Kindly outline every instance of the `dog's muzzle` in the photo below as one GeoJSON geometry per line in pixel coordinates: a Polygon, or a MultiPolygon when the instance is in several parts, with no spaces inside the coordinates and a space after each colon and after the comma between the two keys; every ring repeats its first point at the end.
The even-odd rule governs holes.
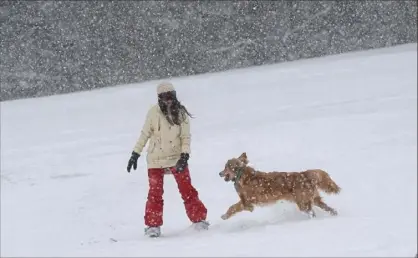
{"type": "Polygon", "coordinates": [[[219,174],[220,177],[223,177],[226,182],[230,181],[230,179],[229,175],[225,175],[225,172],[223,171],[222,170],[219,174]]]}

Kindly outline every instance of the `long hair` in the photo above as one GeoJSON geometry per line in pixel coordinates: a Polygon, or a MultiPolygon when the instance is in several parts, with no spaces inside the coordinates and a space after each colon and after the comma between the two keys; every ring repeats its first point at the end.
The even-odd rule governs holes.
{"type": "Polygon", "coordinates": [[[168,107],[164,101],[160,98],[159,97],[158,102],[160,108],[163,113],[168,121],[171,125],[179,125],[186,119],[186,115],[187,115],[192,118],[194,117],[190,114],[185,106],[181,104],[182,103],[176,99],[178,98],[173,98],[173,102],[169,110],[168,111],[168,107]],[[170,115],[171,112],[171,117],[170,115]]]}

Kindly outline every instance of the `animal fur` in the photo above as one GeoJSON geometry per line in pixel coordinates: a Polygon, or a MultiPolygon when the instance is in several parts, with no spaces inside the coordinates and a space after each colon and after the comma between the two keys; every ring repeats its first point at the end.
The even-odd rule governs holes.
{"type": "Polygon", "coordinates": [[[226,162],[224,170],[218,174],[227,181],[234,181],[236,190],[240,200],[235,204],[231,206],[221,218],[225,220],[244,210],[252,212],[255,206],[263,206],[273,204],[280,200],[284,200],[296,203],[301,212],[306,212],[311,218],[316,216],[312,206],[317,206],[333,215],[337,215],[337,211],[326,204],[322,199],[318,191],[321,190],[329,194],[337,194],[342,190],[331,178],[328,173],[320,169],[312,169],[301,172],[267,172],[255,171],[252,167],[248,166],[249,161],[245,152],[240,157],[231,159],[226,162]],[[241,176],[236,180],[240,172],[241,176]]]}

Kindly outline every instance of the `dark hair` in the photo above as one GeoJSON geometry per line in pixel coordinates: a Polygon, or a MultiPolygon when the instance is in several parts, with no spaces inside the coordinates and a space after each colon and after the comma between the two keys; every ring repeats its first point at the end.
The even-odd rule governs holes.
{"type": "Polygon", "coordinates": [[[177,99],[175,91],[172,92],[171,93],[170,91],[173,102],[171,106],[171,113],[172,117],[169,116],[168,107],[164,101],[164,99],[161,94],[159,95],[158,96],[158,103],[160,107],[161,110],[170,124],[173,125],[179,125],[186,119],[186,115],[187,115],[192,118],[194,117],[190,114],[185,106],[181,104],[181,102],[177,99]]]}

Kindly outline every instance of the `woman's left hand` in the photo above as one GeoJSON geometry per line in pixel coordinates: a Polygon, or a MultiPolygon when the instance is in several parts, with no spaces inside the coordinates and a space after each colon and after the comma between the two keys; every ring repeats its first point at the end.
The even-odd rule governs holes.
{"type": "Polygon", "coordinates": [[[176,171],[179,172],[183,172],[185,168],[186,168],[188,164],[189,154],[187,153],[181,153],[181,156],[176,165],[176,171]]]}

